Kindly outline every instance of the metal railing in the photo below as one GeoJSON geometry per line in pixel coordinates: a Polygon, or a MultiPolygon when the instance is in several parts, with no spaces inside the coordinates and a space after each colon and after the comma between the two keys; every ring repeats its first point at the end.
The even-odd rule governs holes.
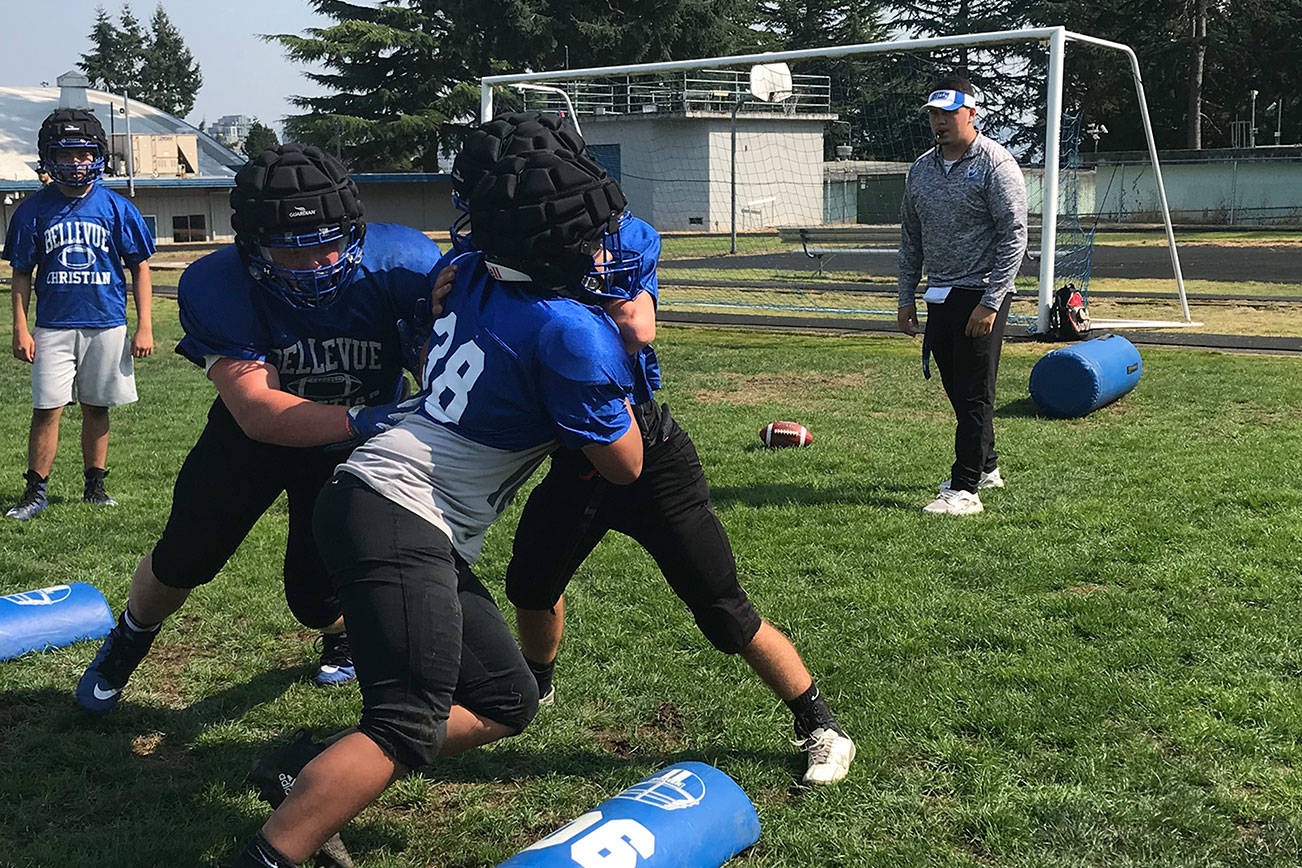
{"type": "MultiPolygon", "coordinates": [[[[751,96],[748,69],[707,69],[638,77],[631,76],[591,80],[557,81],[550,83],[566,92],[579,115],[622,115],[652,113],[714,113],[731,114],[740,102],[739,113],[826,114],[831,112],[831,85],[829,76],[813,75],[793,75],[791,96],[776,102],[761,101],[751,96]]],[[[526,91],[522,96],[526,110],[554,108],[555,98],[539,92],[526,91]]]]}

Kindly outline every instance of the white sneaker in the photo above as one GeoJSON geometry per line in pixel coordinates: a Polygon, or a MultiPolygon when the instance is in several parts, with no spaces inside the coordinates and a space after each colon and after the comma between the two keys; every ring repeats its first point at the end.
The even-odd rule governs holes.
{"type": "MultiPolygon", "coordinates": [[[[978,490],[982,490],[990,488],[1001,488],[1006,487],[998,466],[994,470],[988,473],[983,472],[979,477],[978,486],[978,490]]],[[[952,479],[947,479],[941,485],[939,490],[943,491],[952,489],[952,479]]]]}
{"type": "Polygon", "coordinates": [[[547,692],[539,698],[539,707],[548,707],[554,705],[555,701],[555,687],[553,683],[549,688],[547,692]]]}
{"type": "Polygon", "coordinates": [[[855,745],[850,738],[830,728],[818,728],[801,745],[808,755],[808,767],[803,779],[804,784],[822,785],[834,783],[843,779],[847,773],[856,753],[855,745]]]}
{"type": "Polygon", "coordinates": [[[983,512],[983,506],[979,495],[962,490],[946,489],[940,492],[935,500],[923,507],[924,512],[935,514],[968,515],[983,512]]]}

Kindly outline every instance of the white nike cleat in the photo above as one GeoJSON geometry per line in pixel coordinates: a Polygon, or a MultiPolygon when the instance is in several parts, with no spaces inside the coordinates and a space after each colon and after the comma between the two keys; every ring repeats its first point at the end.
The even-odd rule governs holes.
{"type": "Polygon", "coordinates": [[[539,708],[552,706],[555,702],[555,687],[553,683],[549,688],[546,693],[539,697],[539,708]]]}
{"type": "Polygon", "coordinates": [[[923,507],[924,512],[932,514],[965,515],[977,514],[983,511],[983,505],[978,495],[964,490],[946,489],[940,492],[935,500],[923,507]]]}
{"type": "Polygon", "coordinates": [[[850,765],[856,754],[855,745],[849,737],[829,727],[815,729],[801,744],[808,755],[808,766],[802,783],[813,785],[831,784],[840,781],[847,775],[850,765]]]}

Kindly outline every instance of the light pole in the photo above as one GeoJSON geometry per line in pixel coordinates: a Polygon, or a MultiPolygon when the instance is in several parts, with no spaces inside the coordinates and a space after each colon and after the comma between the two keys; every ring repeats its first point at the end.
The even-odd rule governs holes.
{"type": "Polygon", "coordinates": [[[1276,110],[1277,114],[1277,128],[1274,135],[1274,143],[1277,147],[1281,142],[1281,129],[1282,107],[1282,95],[1267,107],[1265,111],[1276,110]]]}
{"type": "Polygon", "coordinates": [[[1251,108],[1249,134],[1249,147],[1255,149],[1256,145],[1255,104],[1259,91],[1255,89],[1250,91],[1251,99],[1251,108]]]}
{"type": "Polygon", "coordinates": [[[1109,131],[1106,125],[1092,123],[1085,128],[1084,132],[1092,138],[1094,146],[1093,150],[1097,155],[1098,149],[1099,141],[1102,136],[1108,134],[1109,131]]]}

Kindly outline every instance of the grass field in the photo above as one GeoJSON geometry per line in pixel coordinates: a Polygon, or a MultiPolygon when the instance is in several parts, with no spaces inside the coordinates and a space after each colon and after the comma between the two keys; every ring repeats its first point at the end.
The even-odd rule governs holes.
{"type": "MultiPolygon", "coordinates": [[[[738,866],[1290,866],[1302,863],[1302,603],[1301,372],[1299,359],[1148,349],[1140,386],[1120,402],[1073,423],[1037,418],[1025,388],[1040,347],[1006,347],[996,420],[1008,489],[988,494],[986,514],[956,521],[918,512],[947,472],[953,423],[938,382],[919,377],[918,345],[897,337],[839,338],[662,327],[658,344],[667,375],[665,398],[696,439],[747,587],[762,612],[794,638],[860,749],[849,779],[830,790],[795,790],[802,760],[789,744],[789,716],[737,660],[712,652],[642,552],[622,538],[607,539],[571,586],[569,630],[558,670],[559,701],[520,737],[430,769],[399,784],[343,832],[360,866],[491,866],[650,772],[678,759],[704,759],[734,776],[758,806],[764,834],[738,866]],[[805,422],[818,439],[809,450],[758,449],[757,429],[777,417],[805,422]]],[[[267,816],[240,781],[268,742],[304,724],[322,733],[354,723],[361,704],[355,686],[326,692],[310,687],[311,636],[288,615],[278,581],[286,520],[282,502],[264,518],[224,572],[169,623],[112,717],[88,721],[74,706],[70,691],[95,648],[89,643],[0,664],[0,866],[207,866],[231,853],[267,816]]],[[[94,582],[120,610],[131,570],[163,528],[174,474],[197,433],[213,391],[199,372],[169,351],[179,334],[172,302],[157,303],[158,355],[138,365],[141,403],[114,411],[109,486],[122,505],[100,510],[79,503],[78,411],[67,412],[48,511],[29,524],[0,519],[0,593],[75,580],[94,582]]],[[[19,496],[27,422],[27,367],[11,360],[0,367],[9,412],[0,417],[0,499],[19,496]]],[[[491,532],[478,570],[498,599],[518,503],[491,532]]]]}

